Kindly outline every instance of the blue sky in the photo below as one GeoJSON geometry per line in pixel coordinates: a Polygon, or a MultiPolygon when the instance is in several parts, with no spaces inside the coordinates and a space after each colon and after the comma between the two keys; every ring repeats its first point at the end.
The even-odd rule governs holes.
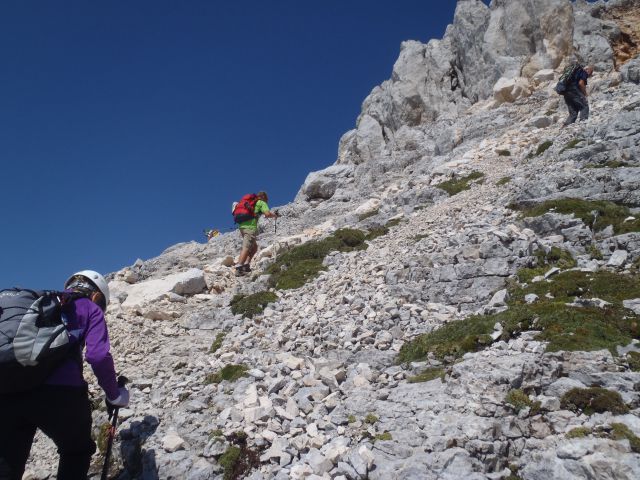
{"type": "Polygon", "coordinates": [[[274,206],[291,201],[308,173],[334,163],[340,136],[353,127],[362,102],[373,87],[389,77],[402,40],[440,38],[453,15],[456,1],[396,0],[393,4],[368,0],[180,1],[148,0],[99,2],[34,0],[30,1],[7,0],[0,4],[0,86],[0,151],[3,181],[0,196],[3,211],[0,250],[0,287],[57,288],[75,270],[90,268],[106,273],[157,255],[176,242],[203,240],[203,227],[231,228],[230,204],[246,192],[266,189],[274,206]]]}

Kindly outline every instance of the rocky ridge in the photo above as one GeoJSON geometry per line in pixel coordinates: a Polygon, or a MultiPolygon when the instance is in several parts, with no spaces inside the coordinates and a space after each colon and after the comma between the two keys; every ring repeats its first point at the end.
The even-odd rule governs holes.
{"type": "MultiPolygon", "coordinates": [[[[640,254],[638,232],[618,234],[611,228],[599,231],[577,217],[553,212],[527,219],[508,205],[528,205],[568,197],[624,203],[637,215],[640,174],[640,90],[637,79],[638,56],[628,55],[624,64],[615,60],[620,38],[633,38],[626,26],[615,22],[617,9],[640,10],[638,2],[620,1],[592,5],[558,0],[494,1],[489,9],[481,2],[460,0],[454,21],[441,41],[404,43],[391,79],[375,89],[365,101],[355,130],[342,137],[336,165],[309,175],[294,202],[283,207],[278,236],[266,228],[254,276],[237,278],[229,267],[239,244],[234,234],[216,237],[207,244],[190,243],[174,246],[155,259],[141,261],[114,274],[110,284],[115,300],[107,312],[116,363],[132,380],[132,407],[123,411],[120,429],[119,478],[223,478],[227,456],[233,445],[256,465],[245,478],[454,479],[640,478],[640,455],[630,440],[612,438],[613,425],[621,424],[640,437],[640,373],[631,370],[625,351],[548,351],[534,330],[503,340],[499,323],[486,348],[466,353],[455,362],[433,356],[400,365],[396,359],[403,346],[417,337],[473,315],[505,311],[510,282],[522,268],[531,266],[537,252],[559,248],[571,255],[578,271],[631,273],[640,254]],[[368,230],[399,221],[387,234],[368,241],[368,249],[327,255],[321,275],[295,290],[276,290],[277,300],[251,319],[232,313],[229,303],[234,296],[268,290],[268,276],[260,274],[277,254],[345,227],[368,230]],[[573,52],[600,69],[591,83],[591,119],[561,130],[564,105],[552,89],[558,71],[573,52]],[[588,414],[569,410],[561,400],[570,389],[596,386],[618,392],[629,411],[588,414]],[[479,172],[468,190],[450,196],[437,186],[479,172]],[[212,381],[211,375],[235,364],[248,367],[237,380],[212,381]],[[525,391],[531,403],[518,409],[506,399],[513,390],[525,391]],[[408,379],[426,369],[443,369],[432,381],[412,383],[408,379]],[[576,430],[593,434],[567,435],[576,430]]],[[[53,449],[48,440],[39,437],[27,478],[52,478],[53,449]]],[[[98,408],[93,415],[97,430],[106,417],[98,408]]],[[[634,309],[640,300],[625,297],[625,304],[634,309]]]]}

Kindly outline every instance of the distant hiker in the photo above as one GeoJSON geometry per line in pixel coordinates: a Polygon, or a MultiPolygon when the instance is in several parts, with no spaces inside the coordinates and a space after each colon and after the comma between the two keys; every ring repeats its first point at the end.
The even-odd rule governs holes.
{"type": "Polygon", "coordinates": [[[0,383],[0,462],[0,480],[21,480],[37,427],[54,441],[60,456],[57,474],[57,480],[86,480],[92,455],[97,447],[91,436],[92,420],[87,384],[83,377],[82,350],[106,396],[107,406],[126,407],[129,402],[129,393],[126,387],[118,387],[104,313],[109,302],[109,289],[105,278],[95,271],[85,270],[76,273],[64,283],[65,292],[39,292],[17,289],[0,291],[0,333],[11,335],[13,346],[0,340],[0,383]],[[34,348],[47,349],[36,341],[44,329],[42,319],[62,321],[64,326],[58,324],[58,333],[62,328],[67,346],[63,357],[45,369],[41,369],[43,381],[25,390],[21,380],[33,376],[42,365],[30,366],[29,357],[19,345],[30,335],[35,342],[34,348]],[[19,323],[19,328],[12,331],[7,327],[19,323]],[[12,355],[17,364],[7,366],[12,355]],[[11,374],[16,368],[22,370],[18,376],[11,374]],[[24,327],[30,327],[31,332],[23,333],[24,327]],[[7,378],[14,378],[8,386],[7,378]]]}
{"type": "Polygon", "coordinates": [[[251,272],[250,263],[258,249],[257,239],[258,227],[258,219],[262,215],[268,218],[277,218],[277,213],[271,212],[267,203],[268,197],[266,192],[262,191],[255,194],[246,194],[233,208],[234,221],[238,223],[239,229],[242,239],[242,248],[235,271],[240,274],[251,272]]]}
{"type": "Polygon", "coordinates": [[[588,93],[586,88],[588,79],[593,75],[593,67],[589,66],[583,68],[578,64],[574,64],[567,67],[563,73],[556,87],[556,92],[563,96],[569,112],[569,116],[562,125],[565,126],[575,123],[579,113],[581,122],[588,119],[589,113],[588,93]]]}

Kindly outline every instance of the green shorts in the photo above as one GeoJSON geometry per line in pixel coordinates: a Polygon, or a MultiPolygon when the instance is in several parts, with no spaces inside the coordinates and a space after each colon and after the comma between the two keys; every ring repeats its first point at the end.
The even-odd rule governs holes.
{"type": "Polygon", "coordinates": [[[251,249],[257,246],[257,230],[255,229],[240,228],[240,232],[242,239],[242,249],[251,249]]]}

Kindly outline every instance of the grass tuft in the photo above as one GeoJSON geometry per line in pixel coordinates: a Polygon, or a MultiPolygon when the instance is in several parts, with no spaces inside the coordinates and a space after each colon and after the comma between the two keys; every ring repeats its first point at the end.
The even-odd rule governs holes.
{"type": "Polygon", "coordinates": [[[640,453],[640,438],[633,433],[625,424],[619,423],[613,423],[612,425],[611,438],[615,440],[620,440],[627,439],[630,444],[631,450],[636,453],[640,453]]]}
{"type": "Polygon", "coordinates": [[[552,141],[545,141],[538,146],[535,153],[535,156],[539,156],[541,155],[554,144],[553,143],[552,141]]]}
{"type": "Polygon", "coordinates": [[[508,404],[512,405],[514,409],[518,412],[526,408],[530,408],[534,403],[524,391],[520,389],[511,389],[507,394],[505,400],[508,404]]]}
{"type": "Polygon", "coordinates": [[[223,341],[225,337],[225,333],[223,332],[219,332],[216,336],[216,338],[213,342],[209,350],[209,353],[213,354],[214,353],[222,346],[223,341]]]}
{"type": "Polygon", "coordinates": [[[393,439],[391,433],[387,431],[384,432],[379,434],[378,434],[373,438],[377,441],[390,441],[393,439]]]}
{"type": "Polygon", "coordinates": [[[451,196],[455,195],[463,191],[471,188],[472,181],[473,182],[484,178],[484,174],[480,172],[475,171],[470,174],[466,176],[459,178],[454,178],[436,185],[436,187],[441,189],[448,193],[451,196]]]}
{"type": "Polygon", "coordinates": [[[361,221],[374,216],[378,214],[379,213],[379,209],[375,209],[373,210],[361,215],[359,215],[358,220],[361,221]]]}
{"type": "Polygon", "coordinates": [[[547,272],[550,268],[555,267],[559,268],[563,270],[573,268],[577,266],[577,262],[572,256],[570,252],[554,246],[547,252],[541,248],[534,253],[535,261],[535,267],[525,268],[521,269],[517,275],[519,280],[524,283],[530,282],[534,277],[542,275],[547,272]]]}
{"type": "Polygon", "coordinates": [[[379,418],[375,415],[372,413],[368,413],[364,419],[364,423],[373,424],[377,423],[379,420],[379,418]]]}
{"type": "Polygon", "coordinates": [[[512,177],[508,176],[505,176],[498,180],[496,183],[497,186],[502,186],[507,184],[512,181],[512,177]]]}

